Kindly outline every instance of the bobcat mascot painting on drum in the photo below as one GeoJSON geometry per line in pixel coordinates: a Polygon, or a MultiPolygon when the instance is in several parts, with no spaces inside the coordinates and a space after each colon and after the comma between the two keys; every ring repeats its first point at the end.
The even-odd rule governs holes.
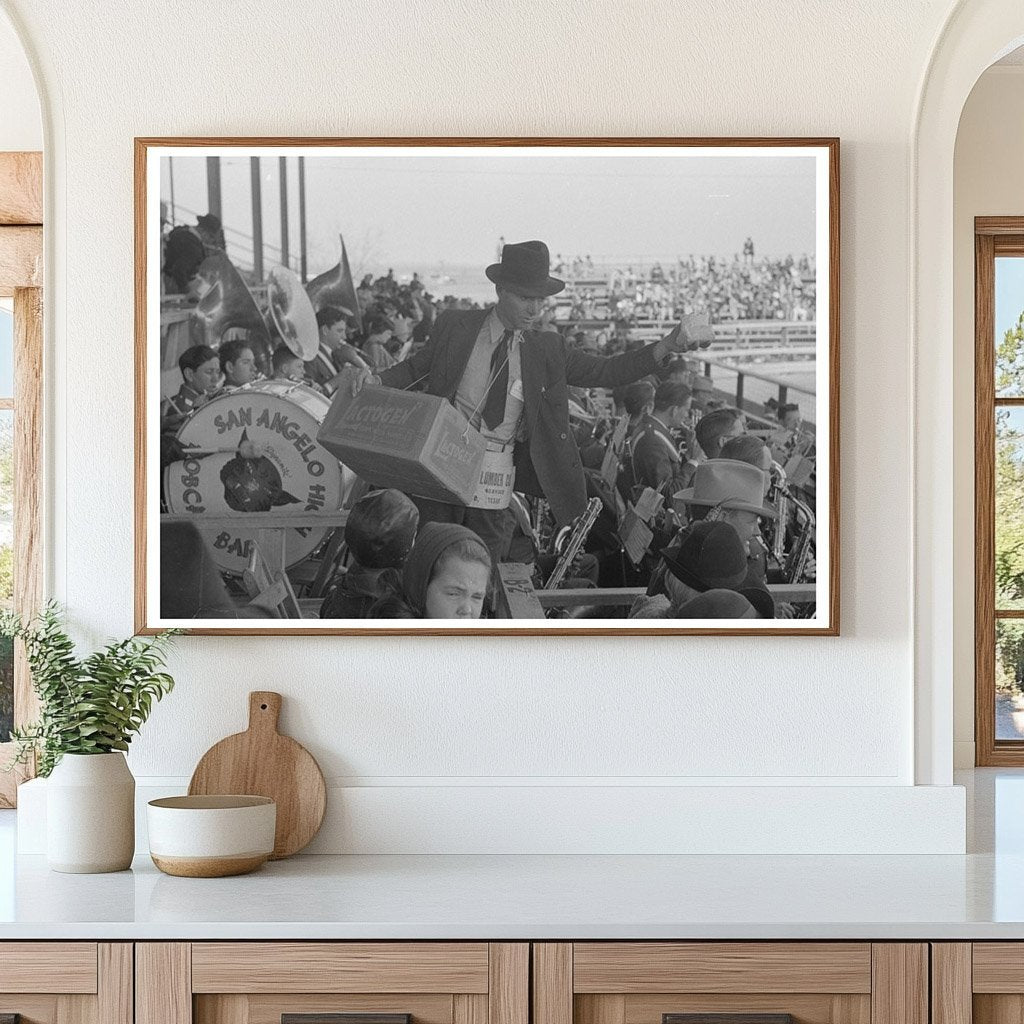
{"type": "MultiPolygon", "coordinates": [[[[164,471],[164,492],[169,513],[237,517],[239,527],[203,531],[220,568],[240,576],[252,553],[253,531],[244,529],[245,515],[250,512],[292,510],[298,513],[338,510],[355,484],[355,476],[315,440],[317,431],[330,405],[327,397],[302,384],[270,379],[216,397],[191,414],[178,431],[177,440],[186,453],[183,460],[171,463],[164,471]]],[[[285,563],[291,567],[309,556],[323,540],[327,530],[299,528],[286,532],[285,563]]]]}

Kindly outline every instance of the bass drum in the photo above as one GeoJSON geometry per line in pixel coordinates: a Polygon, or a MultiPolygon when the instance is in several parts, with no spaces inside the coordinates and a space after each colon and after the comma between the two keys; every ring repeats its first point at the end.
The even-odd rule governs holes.
{"type": "MultiPolygon", "coordinates": [[[[339,510],[355,485],[356,475],[316,441],[316,435],[331,402],[322,394],[304,385],[270,379],[218,396],[196,410],[183,423],[176,437],[183,447],[196,449],[195,454],[166,467],[163,480],[166,505],[171,514],[203,516],[237,516],[238,527],[202,531],[220,567],[239,576],[248,564],[256,532],[244,528],[245,517],[253,512],[301,513],[339,510]]],[[[309,556],[326,537],[327,529],[295,528],[285,534],[285,565],[293,566],[309,556]]]]}

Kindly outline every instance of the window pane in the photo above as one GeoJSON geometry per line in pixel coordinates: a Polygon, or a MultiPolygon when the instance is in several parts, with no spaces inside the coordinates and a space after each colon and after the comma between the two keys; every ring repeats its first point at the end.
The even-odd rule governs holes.
{"type": "Polygon", "coordinates": [[[996,409],[995,496],[995,609],[1009,610],[1024,608],[1024,408],[1013,407],[996,409]]]}
{"type": "Polygon", "coordinates": [[[7,309],[0,307],[0,397],[13,398],[13,314],[7,309]]]}
{"type": "Polygon", "coordinates": [[[1024,257],[997,257],[995,261],[995,388],[997,397],[1024,397],[1024,257]]]}
{"type": "MultiPolygon", "coordinates": [[[[0,607],[10,608],[13,598],[13,413],[9,410],[0,410],[0,607]]],[[[11,642],[0,638],[0,742],[7,742],[13,722],[13,646],[11,642]]]]}
{"type": "Polygon", "coordinates": [[[1024,739],[1024,622],[1017,620],[996,620],[996,658],[995,671],[996,693],[996,740],[1015,740],[1024,739]]]}

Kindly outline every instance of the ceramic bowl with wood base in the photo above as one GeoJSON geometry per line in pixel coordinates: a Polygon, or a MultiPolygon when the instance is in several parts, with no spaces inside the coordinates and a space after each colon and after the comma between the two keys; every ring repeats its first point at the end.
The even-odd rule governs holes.
{"type": "Polygon", "coordinates": [[[167,874],[188,877],[222,877],[247,873],[261,866],[274,850],[276,820],[276,804],[271,798],[251,795],[197,795],[163,798],[150,801],[147,810],[150,851],[154,865],[167,874]]]}

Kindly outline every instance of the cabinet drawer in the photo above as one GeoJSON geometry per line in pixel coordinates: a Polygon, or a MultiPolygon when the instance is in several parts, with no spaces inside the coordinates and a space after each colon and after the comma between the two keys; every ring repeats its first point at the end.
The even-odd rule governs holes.
{"type": "Polygon", "coordinates": [[[2,942],[0,946],[0,1018],[17,1015],[23,1024],[132,1024],[132,947],[130,943],[48,942],[2,942]]]}
{"type": "Polygon", "coordinates": [[[439,942],[207,942],[199,943],[141,943],[136,946],[137,1024],[405,1024],[511,1024],[529,1024],[529,945],[522,943],[439,942]]]}
{"type": "Polygon", "coordinates": [[[534,944],[534,1024],[898,1024],[902,1022],[926,1024],[928,1017],[928,950],[922,943],[890,944],[826,942],[597,942],[568,944],[542,943],[534,944]]]}
{"type": "Polygon", "coordinates": [[[371,992],[444,993],[488,993],[489,966],[488,943],[196,943],[192,945],[192,989],[194,993],[348,993],[371,992]]]}
{"type": "Polygon", "coordinates": [[[0,945],[0,993],[38,993],[93,994],[97,992],[98,975],[97,942],[5,942],[0,945]]]}
{"type": "Polygon", "coordinates": [[[573,952],[573,986],[576,993],[653,993],[660,992],[753,993],[871,993],[871,944],[761,943],[576,943],[573,952]]]}

